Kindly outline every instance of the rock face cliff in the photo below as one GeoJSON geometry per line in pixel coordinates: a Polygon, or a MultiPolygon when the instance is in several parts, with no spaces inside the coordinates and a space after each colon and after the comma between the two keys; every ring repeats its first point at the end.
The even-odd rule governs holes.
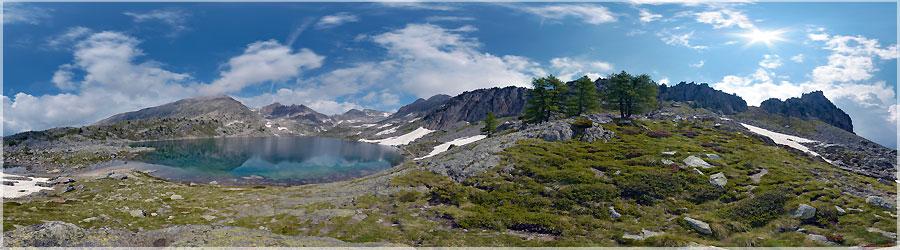
{"type": "Polygon", "coordinates": [[[210,97],[201,97],[184,99],[174,102],[154,107],[146,108],[136,111],[123,113],[111,116],[94,124],[101,125],[110,124],[122,121],[136,120],[152,118],[178,118],[227,121],[231,120],[242,121],[252,121],[257,120],[257,116],[250,110],[240,102],[228,96],[214,96],[210,97]]]}
{"type": "Polygon", "coordinates": [[[455,124],[463,121],[473,123],[483,120],[487,115],[489,111],[493,111],[496,117],[500,117],[517,116],[522,114],[528,97],[528,89],[521,87],[511,87],[500,88],[480,89],[472,91],[468,91],[454,97],[450,98],[447,102],[427,113],[423,119],[427,127],[434,129],[445,129],[451,127],[455,124]]]}
{"type": "Polygon", "coordinates": [[[695,102],[697,106],[714,112],[718,112],[727,115],[731,115],[748,110],[746,102],[739,96],[711,88],[709,85],[704,83],[700,84],[680,82],[679,84],[671,87],[664,85],[660,85],[658,91],[658,99],[661,101],[673,101],[682,102],[691,101],[695,102]]]}
{"type": "Polygon", "coordinates": [[[385,119],[391,115],[391,113],[376,110],[368,109],[360,110],[356,109],[352,109],[342,114],[334,115],[333,114],[332,119],[337,123],[342,121],[348,123],[368,123],[377,122],[385,119]]]}
{"type": "Polygon", "coordinates": [[[389,119],[402,118],[408,116],[415,116],[424,114],[429,112],[450,100],[452,98],[448,95],[441,94],[430,97],[428,100],[420,98],[412,103],[399,108],[397,112],[391,115],[389,119]]]}
{"type": "Polygon", "coordinates": [[[770,113],[784,115],[782,116],[797,117],[803,119],[807,119],[814,118],[849,132],[853,133],[853,127],[851,118],[844,111],[837,107],[825,97],[822,91],[816,91],[804,94],[799,98],[790,98],[784,101],[773,98],[767,100],[761,103],[760,108],[770,113]]]}

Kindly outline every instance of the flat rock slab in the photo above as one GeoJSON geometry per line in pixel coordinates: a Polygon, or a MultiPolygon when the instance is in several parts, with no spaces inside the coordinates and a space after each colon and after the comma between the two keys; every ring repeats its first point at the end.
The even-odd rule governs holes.
{"type": "Polygon", "coordinates": [[[689,217],[685,217],[683,220],[686,222],[693,228],[699,232],[703,234],[708,234],[706,235],[712,234],[712,230],[708,224],[702,221],[694,219],[689,217]]]}
{"type": "Polygon", "coordinates": [[[711,165],[695,155],[693,155],[688,157],[683,160],[686,165],[690,167],[713,168],[716,166],[711,165]]]}

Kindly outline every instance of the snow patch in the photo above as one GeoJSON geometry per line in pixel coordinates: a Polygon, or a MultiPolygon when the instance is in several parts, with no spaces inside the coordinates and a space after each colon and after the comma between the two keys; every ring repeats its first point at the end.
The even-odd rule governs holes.
{"type": "Polygon", "coordinates": [[[384,130],[379,132],[375,134],[376,136],[390,134],[396,132],[396,128],[389,128],[391,129],[384,130]]]}
{"type": "Polygon", "coordinates": [[[819,156],[819,154],[810,150],[810,149],[799,143],[811,143],[816,141],[794,136],[779,133],[771,131],[765,129],[742,123],[740,124],[752,132],[758,134],[771,138],[776,144],[783,145],[802,151],[814,156],[819,156]]]}
{"type": "Polygon", "coordinates": [[[385,124],[383,125],[378,127],[377,129],[380,129],[394,125],[391,123],[387,123],[389,124],[385,124]]]}
{"type": "Polygon", "coordinates": [[[286,127],[278,127],[277,129],[281,131],[286,131],[289,129],[286,127]]]}
{"type": "Polygon", "coordinates": [[[421,119],[420,117],[418,118],[416,118],[409,121],[407,122],[411,123],[421,119]]]}
{"type": "Polygon", "coordinates": [[[239,121],[235,120],[236,121],[232,121],[228,123],[224,126],[227,126],[225,127],[230,126],[236,123],[244,123],[243,121],[239,121]]]}
{"type": "Polygon", "coordinates": [[[487,137],[486,135],[477,135],[475,136],[458,138],[449,142],[444,143],[434,147],[433,151],[427,155],[422,157],[417,158],[414,160],[418,160],[434,156],[449,150],[451,145],[457,146],[461,146],[483,139],[487,137]]]}
{"type": "Polygon", "coordinates": [[[359,141],[363,142],[374,143],[384,145],[394,146],[399,145],[405,145],[409,143],[430,133],[435,131],[427,129],[420,127],[419,128],[409,133],[402,135],[378,140],[374,140],[360,139],[359,141]]]}
{"type": "Polygon", "coordinates": [[[37,183],[42,182],[46,182],[50,179],[46,178],[26,177],[31,180],[14,180],[6,179],[6,177],[23,177],[21,176],[7,174],[0,172],[0,178],[2,178],[2,181],[10,181],[14,182],[12,186],[2,185],[3,198],[16,198],[21,197],[37,192],[41,190],[52,190],[52,188],[37,186],[37,183]]]}

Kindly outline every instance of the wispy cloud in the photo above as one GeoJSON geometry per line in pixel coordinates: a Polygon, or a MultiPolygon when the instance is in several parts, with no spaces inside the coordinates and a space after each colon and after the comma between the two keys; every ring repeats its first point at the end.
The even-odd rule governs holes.
{"type": "Polygon", "coordinates": [[[781,60],[779,55],[775,55],[765,54],[763,60],[759,62],[759,65],[764,68],[772,69],[780,67],[782,64],[782,60],[781,60]]]}
{"type": "Polygon", "coordinates": [[[65,48],[71,48],[79,40],[85,37],[90,34],[92,30],[88,28],[80,26],[71,27],[64,32],[56,36],[48,38],[46,44],[48,49],[57,50],[65,48]]]}
{"type": "Polygon", "coordinates": [[[797,55],[790,58],[790,59],[795,62],[799,63],[803,63],[804,61],[804,56],[803,54],[799,54],[797,55]]]}
{"type": "Polygon", "coordinates": [[[512,6],[516,6],[523,10],[540,16],[545,19],[562,19],[567,17],[571,17],[581,19],[583,22],[591,24],[598,24],[616,22],[617,20],[616,14],[605,7],[591,4],[553,4],[549,5],[539,6],[535,7],[529,6],[509,5],[512,6]]]}
{"type": "Polygon", "coordinates": [[[736,26],[745,29],[750,29],[755,28],[755,26],[746,15],[738,11],[727,9],[720,9],[722,10],[717,10],[693,13],[697,22],[711,24],[716,29],[726,28],[736,26]]]}
{"type": "Polygon", "coordinates": [[[3,4],[2,19],[3,24],[14,24],[21,23],[35,25],[39,24],[45,20],[51,18],[50,12],[53,10],[51,9],[37,7],[29,3],[12,3],[8,2],[3,4]]]}
{"type": "Polygon", "coordinates": [[[690,41],[693,37],[694,32],[692,31],[688,33],[679,34],[675,34],[666,29],[665,29],[658,33],[657,32],[657,36],[660,36],[662,41],[669,45],[681,46],[697,50],[701,50],[709,48],[707,46],[697,45],[692,45],[690,41]]]}
{"type": "Polygon", "coordinates": [[[165,36],[176,37],[189,28],[185,25],[190,14],[184,11],[175,9],[165,9],[167,10],[158,9],[143,13],[131,12],[124,12],[123,14],[133,17],[135,23],[153,22],[161,22],[170,26],[172,31],[165,36]]]}
{"type": "Polygon", "coordinates": [[[336,27],[347,23],[360,21],[359,20],[358,16],[351,14],[347,12],[341,12],[335,14],[322,17],[314,26],[318,29],[327,29],[336,27]]]}
{"type": "Polygon", "coordinates": [[[452,16],[430,16],[426,18],[427,23],[428,22],[437,22],[446,21],[450,22],[463,21],[472,21],[477,20],[473,17],[452,16]]]}
{"type": "Polygon", "coordinates": [[[700,68],[704,66],[705,63],[702,59],[701,61],[695,64],[690,64],[689,66],[691,67],[700,68]]]}
{"type": "Polygon", "coordinates": [[[649,12],[649,10],[645,9],[639,9],[640,13],[640,17],[639,20],[643,23],[648,23],[659,19],[662,18],[662,15],[649,12]]]}

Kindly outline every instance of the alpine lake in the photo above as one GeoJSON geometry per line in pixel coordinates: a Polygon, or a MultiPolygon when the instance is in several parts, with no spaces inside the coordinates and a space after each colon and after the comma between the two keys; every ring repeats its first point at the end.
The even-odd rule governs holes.
{"type": "Polygon", "coordinates": [[[240,137],[150,141],[135,143],[131,147],[149,147],[155,149],[139,154],[137,161],[145,163],[141,169],[153,176],[173,181],[205,184],[210,183],[229,185],[258,185],[287,186],[340,181],[369,175],[391,167],[403,161],[403,157],[398,149],[393,147],[368,143],[345,141],[334,138],[325,137],[283,136],[281,137],[240,137]]]}

